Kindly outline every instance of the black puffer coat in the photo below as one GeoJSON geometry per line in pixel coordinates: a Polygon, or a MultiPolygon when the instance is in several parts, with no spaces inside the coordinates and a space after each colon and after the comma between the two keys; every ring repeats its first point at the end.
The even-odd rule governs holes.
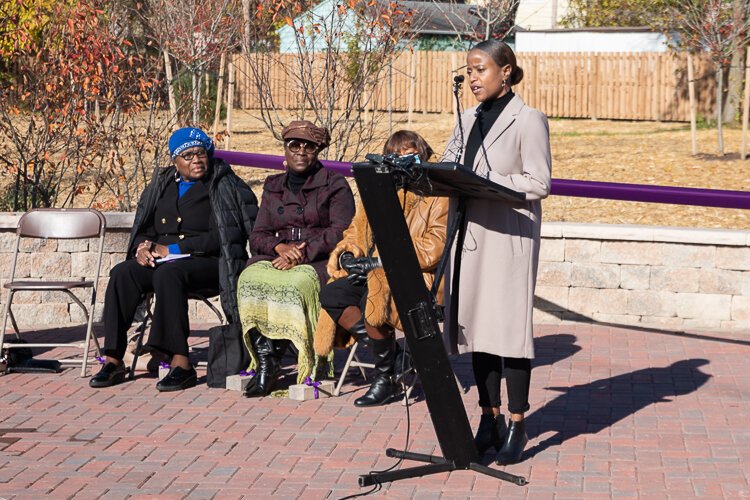
{"type": "MultiPolygon", "coordinates": [[[[212,212],[215,216],[221,244],[221,254],[219,263],[221,304],[228,322],[238,321],[237,302],[237,281],[248,259],[246,246],[258,212],[257,198],[247,184],[233,172],[230,165],[220,158],[213,158],[210,163],[209,174],[209,196],[212,212]]],[[[141,195],[136,211],[128,248],[128,257],[133,258],[138,244],[146,238],[142,233],[152,218],[158,200],[162,195],[169,182],[174,182],[176,169],[174,166],[156,169],[150,183],[141,195]]]]}

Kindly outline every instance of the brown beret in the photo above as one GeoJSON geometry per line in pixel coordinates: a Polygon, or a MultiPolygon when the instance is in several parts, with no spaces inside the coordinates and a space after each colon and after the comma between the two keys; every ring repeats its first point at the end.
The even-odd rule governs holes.
{"type": "Polygon", "coordinates": [[[327,147],[330,143],[330,134],[326,128],[315,126],[312,122],[305,120],[293,121],[282,129],[281,135],[284,140],[293,139],[300,139],[317,144],[321,149],[327,147]]]}

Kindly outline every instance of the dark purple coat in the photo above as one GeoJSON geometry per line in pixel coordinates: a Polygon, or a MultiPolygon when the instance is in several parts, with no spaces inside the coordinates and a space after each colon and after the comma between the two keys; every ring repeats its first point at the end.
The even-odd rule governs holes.
{"type": "Polygon", "coordinates": [[[273,248],[280,243],[287,243],[295,241],[306,241],[303,263],[313,266],[321,279],[321,284],[325,284],[328,279],[326,265],[331,252],[342,238],[344,231],[352,221],[355,211],[354,198],[350,187],[344,176],[321,167],[316,173],[310,176],[297,194],[292,193],[287,186],[287,173],[268,176],[264,185],[259,212],[249,239],[250,249],[253,257],[248,261],[248,265],[261,260],[273,260],[277,255],[273,248]]]}

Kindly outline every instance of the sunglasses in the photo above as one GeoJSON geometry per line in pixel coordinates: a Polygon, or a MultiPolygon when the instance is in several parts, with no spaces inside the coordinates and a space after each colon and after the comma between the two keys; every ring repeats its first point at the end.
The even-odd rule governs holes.
{"type": "Polygon", "coordinates": [[[196,152],[190,151],[177,155],[184,160],[188,162],[192,161],[194,158],[203,159],[207,157],[207,153],[204,149],[200,151],[196,152]]]}
{"type": "Polygon", "coordinates": [[[318,145],[310,142],[298,140],[290,140],[286,142],[286,147],[293,153],[297,153],[304,148],[304,152],[308,154],[314,153],[318,151],[318,145]]]}

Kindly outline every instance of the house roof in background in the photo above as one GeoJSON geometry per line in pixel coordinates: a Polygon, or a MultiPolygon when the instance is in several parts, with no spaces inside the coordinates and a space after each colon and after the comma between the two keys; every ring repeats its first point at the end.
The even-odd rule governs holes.
{"type": "MultiPolygon", "coordinates": [[[[408,0],[398,2],[402,9],[413,12],[412,32],[421,35],[468,35],[473,33],[481,21],[475,14],[478,8],[476,5],[448,3],[437,3],[429,1],[422,1],[408,0]]],[[[377,0],[380,5],[388,2],[388,0],[377,0]]]]}

